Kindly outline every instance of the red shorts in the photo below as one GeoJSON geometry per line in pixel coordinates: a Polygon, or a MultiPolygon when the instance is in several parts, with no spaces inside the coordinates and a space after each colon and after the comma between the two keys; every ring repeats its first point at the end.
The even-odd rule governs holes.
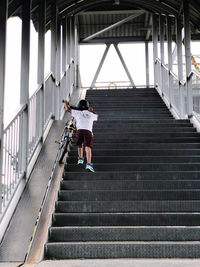
{"type": "Polygon", "coordinates": [[[88,146],[86,147],[91,147],[92,149],[93,145],[93,137],[92,133],[88,130],[81,129],[76,131],[76,136],[77,144],[80,148],[82,145],[82,143],[85,147],[88,146]]]}

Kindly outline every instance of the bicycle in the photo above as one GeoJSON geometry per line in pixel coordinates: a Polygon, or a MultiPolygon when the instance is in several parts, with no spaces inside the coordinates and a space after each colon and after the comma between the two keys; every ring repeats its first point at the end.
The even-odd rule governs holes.
{"type": "Polygon", "coordinates": [[[59,141],[55,141],[56,143],[60,145],[59,148],[58,152],[57,159],[60,165],[61,164],[63,163],[63,159],[68,150],[68,146],[71,142],[75,142],[72,137],[72,132],[76,130],[72,121],[69,125],[67,122],[64,128],[63,135],[62,133],[61,140],[59,141]]]}

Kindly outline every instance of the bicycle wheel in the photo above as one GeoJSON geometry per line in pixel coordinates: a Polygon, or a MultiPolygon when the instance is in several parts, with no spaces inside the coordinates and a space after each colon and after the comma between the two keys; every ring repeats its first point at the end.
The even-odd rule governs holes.
{"type": "Polygon", "coordinates": [[[63,163],[63,159],[67,151],[68,143],[69,142],[65,141],[60,150],[59,156],[58,159],[59,164],[62,164],[63,163]]]}

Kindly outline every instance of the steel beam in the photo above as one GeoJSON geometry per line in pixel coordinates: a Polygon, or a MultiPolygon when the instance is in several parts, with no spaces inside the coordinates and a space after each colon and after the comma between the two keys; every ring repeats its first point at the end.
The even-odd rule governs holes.
{"type": "Polygon", "coordinates": [[[91,86],[91,90],[93,88],[95,84],[97,79],[102,67],[104,62],[109,50],[110,46],[110,44],[108,44],[107,43],[106,48],[104,52],[98,67],[92,82],[90,88],[91,86]]]}
{"type": "MultiPolygon", "coordinates": [[[[0,37],[1,35],[0,42],[0,91],[0,195],[1,197],[2,189],[2,174],[3,154],[3,142],[4,122],[4,102],[5,82],[5,72],[6,52],[6,30],[8,14],[8,0],[4,0],[1,2],[0,15],[0,37]]],[[[2,202],[2,198],[0,197],[0,211],[1,213],[2,202]]]]}
{"type": "MultiPolygon", "coordinates": [[[[178,75],[179,81],[181,81],[183,80],[183,68],[182,51],[182,29],[181,22],[179,17],[177,17],[176,20],[176,35],[177,49],[177,53],[178,71],[178,75]]],[[[179,102],[180,118],[183,119],[185,114],[183,113],[185,112],[184,109],[185,109],[184,104],[184,86],[179,82],[179,102]]]]}
{"type": "Polygon", "coordinates": [[[138,13],[136,14],[134,14],[120,21],[118,21],[118,22],[111,25],[110,26],[103,29],[89,36],[82,41],[85,42],[86,42],[92,39],[93,39],[99,35],[108,31],[125,23],[131,20],[132,20],[137,17],[145,13],[144,11],[138,11],[138,13]]]}
{"type": "Polygon", "coordinates": [[[66,50],[67,48],[66,54],[67,58],[67,62],[66,62],[68,67],[67,70],[67,93],[66,91],[67,95],[67,99],[69,97],[70,87],[70,61],[71,60],[70,55],[70,18],[71,17],[67,18],[67,23],[66,38],[67,39],[66,42],[67,43],[66,46],[67,44],[66,50]]]}
{"type": "Polygon", "coordinates": [[[154,70],[154,84],[155,86],[158,81],[158,73],[157,69],[156,59],[158,56],[158,37],[157,20],[157,15],[153,14],[152,24],[153,26],[153,30],[152,28],[153,34],[152,38],[153,40],[153,54],[154,70]]]}
{"type": "Polygon", "coordinates": [[[173,78],[171,74],[170,76],[170,71],[172,71],[172,39],[171,22],[171,17],[167,16],[167,37],[168,53],[168,62],[169,76],[168,74],[169,80],[169,100],[170,104],[171,104],[173,100],[172,101],[173,95],[172,96],[173,89],[173,78]]]}
{"type": "Polygon", "coordinates": [[[45,17],[46,11],[45,13],[46,7],[46,1],[44,0],[45,1],[40,1],[39,6],[39,8],[38,13],[39,11],[38,17],[39,21],[38,32],[38,69],[37,80],[39,85],[42,85],[40,93],[40,108],[39,106],[40,112],[40,117],[39,119],[40,123],[39,134],[42,140],[44,125],[44,95],[45,85],[44,78],[45,72],[44,74],[45,66],[45,17]]]}
{"type": "Polygon", "coordinates": [[[165,62],[164,61],[164,56],[165,52],[164,47],[164,30],[165,32],[164,21],[165,23],[164,17],[165,16],[161,15],[159,17],[159,24],[160,28],[159,26],[160,32],[160,55],[161,63],[162,63],[160,67],[161,69],[161,78],[160,76],[161,80],[162,87],[161,89],[163,93],[165,90],[164,85],[165,87],[165,79],[164,70],[162,66],[165,62]]]}
{"type": "Polygon", "coordinates": [[[20,137],[21,159],[20,157],[21,166],[20,171],[26,175],[27,169],[28,147],[28,135],[29,127],[28,116],[29,90],[29,74],[30,52],[30,16],[31,4],[31,0],[26,0],[28,1],[23,1],[22,10],[22,37],[21,58],[21,72],[20,103],[22,105],[26,105],[26,108],[24,112],[22,120],[23,120],[22,124],[22,128],[20,130],[20,137]]]}
{"type": "Polygon", "coordinates": [[[191,71],[191,50],[190,46],[191,36],[191,32],[189,16],[189,3],[187,0],[183,0],[184,21],[184,33],[185,39],[184,37],[185,49],[185,54],[186,70],[187,84],[186,82],[187,90],[187,114],[189,117],[192,113],[193,108],[192,89],[192,80],[190,79],[188,79],[188,77],[191,71]]]}
{"type": "Polygon", "coordinates": [[[56,49],[56,80],[58,84],[60,82],[61,74],[61,20],[59,19],[57,19],[57,35],[56,40],[57,38],[56,49]]]}
{"type": "Polygon", "coordinates": [[[148,88],[150,84],[149,77],[149,42],[147,41],[145,41],[145,56],[146,70],[146,85],[148,88]]]}
{"type": "MultiPolygon", "coordinates": [[[[55,2],[52,2],[51,5],[51,22],[50,26],[51,32],[51,71],[56,80],[57,76],[56,67],[57,66],[56,59],[57,40],[57,7],[55,2]]],[[[54,86],[52,91],[54,96],[53,99],[54,102],[52,103],[53,105],[52,112],[53,110],[53,114],[57,120],[58,118],[58,109],[57,102],[58,94],[56,86],[54,86]]]]}
{"type": "Polygon", "coordinates": [[[114,44],[115,49],[123,66],[125,71],[132,86],[135,87],[134,81],[133,80],[127,67],[125,62],[119,49],[117,44],[114,44]]]}
{"type": "Polygon", "coordinates": [[[66,33],[67,29],[67,22],[66,18],[63,18],[62,21],[62,72],[63,74],[66,70],[66,45],[67,39],[66,41],[67,36],[66,38],[67,31],[66,33]]]}

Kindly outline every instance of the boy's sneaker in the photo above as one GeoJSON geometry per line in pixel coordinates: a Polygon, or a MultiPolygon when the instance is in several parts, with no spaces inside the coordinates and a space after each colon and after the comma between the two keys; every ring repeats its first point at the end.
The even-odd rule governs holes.
{"type": "Polygon", "coordinates": [[[84,158],[78,157],[78,161],[77,164],[83,164],[84,162],[84,158]]]}
{"type": "Polygon", "coordinates": [[[87,163],[86,166],[85,170],[86,168],[86,170],[91,172],[95,172],[94,167],[93,169],[93,164],[91,163],[87,163]]]}

